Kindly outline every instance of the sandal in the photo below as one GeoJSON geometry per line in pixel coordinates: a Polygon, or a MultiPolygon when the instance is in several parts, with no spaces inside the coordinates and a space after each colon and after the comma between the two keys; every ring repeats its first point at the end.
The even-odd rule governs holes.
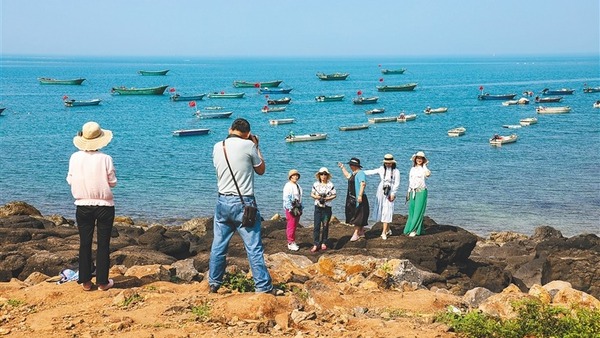
{"type": "Polygon", "coordinates": [[[106,284],[100,285],[99,284],[98,289],[102,291],[106,291],[113,287],[114,285],[114,281],[112,279],[108,279],[108,283],[106,284]]]}
{"type": "Polygon", "coordinates": [[[318,251],[318,247],[317,246],[313,246],[310,251],[313,253],[314,253],[318,251]]]}
{"type": "Polygon", "coordinates": [[[90,281],[82,283],[82,287],[84,291],[90,291],[92,289],[93,285],[94,284],[90,281]]]}

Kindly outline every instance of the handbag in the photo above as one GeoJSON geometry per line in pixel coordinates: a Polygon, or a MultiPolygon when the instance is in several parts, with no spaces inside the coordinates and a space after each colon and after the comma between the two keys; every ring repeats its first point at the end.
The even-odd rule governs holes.
{"type": "Polygon", "coordinates": [[[245,203],[231,167],[227,156],[225,144],[225,140],[223,140],[223,150],[226,161],[234,183],[236,188],[242,204],[244,207],[242,220],[241,227],[253,227],[257,220],[258,210],[256,206],[249,204],[245,203]]]}

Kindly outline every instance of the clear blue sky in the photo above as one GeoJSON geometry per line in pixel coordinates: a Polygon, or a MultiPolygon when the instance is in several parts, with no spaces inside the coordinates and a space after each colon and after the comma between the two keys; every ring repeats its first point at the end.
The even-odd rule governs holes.
{"type": "Polygon", "coordinates": [[[5,55],[74,55],[205,56],[371,56],[472,55],[572,54],[600,54],[600,12],[598,0],[394,0],[289,0],[212,0],[117,0],[1,0],[1,32],[0,52],[5,55]]]}

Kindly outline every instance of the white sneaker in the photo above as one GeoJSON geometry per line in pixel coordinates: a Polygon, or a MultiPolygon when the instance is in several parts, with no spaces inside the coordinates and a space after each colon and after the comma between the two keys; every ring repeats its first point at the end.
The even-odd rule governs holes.
{"type": "Polygon", "coordinates": [[[381,237],[383,240],[387,240],[387,233],[385,233],[381,235],[381,237]]]}
{"type": "Polygon", "coordinates": [[[297,251],[299,250],[299,246],[294,242],[290,243],[288,243],[288,249],[292,251],[297,251]]]}
{"type": "Polygon", "coordinates": [[[407,236],[411,237],[415,237],[416,236],[416,232],[414,231],[412,232],[407,236]]]}

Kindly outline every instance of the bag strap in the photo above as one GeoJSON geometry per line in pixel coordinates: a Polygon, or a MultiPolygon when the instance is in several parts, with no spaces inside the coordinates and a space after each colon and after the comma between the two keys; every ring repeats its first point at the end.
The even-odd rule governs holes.
{"type": "Polygon", "coordinates": [[[242,197],[242,195],[238,185],[231,167],[228,158],[226,151],[225,140],[222,141],[224,155],[229,169],[231,175],[236,188],[242,204],[243,205],[245,206],[245,203],[242,197]]]}

